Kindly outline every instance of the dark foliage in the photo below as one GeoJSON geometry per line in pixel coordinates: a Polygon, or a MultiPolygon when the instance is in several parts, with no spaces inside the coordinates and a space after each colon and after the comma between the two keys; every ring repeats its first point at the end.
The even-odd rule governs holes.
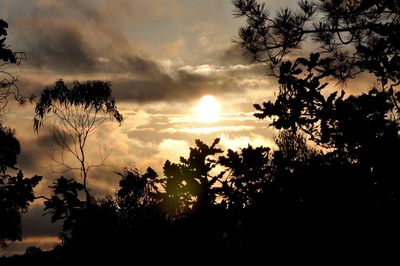
{"type": "Polygon", "coordinates": [[[10,128],[4,127],[0,124],[0,137],[2,145],[2,149],[0,151],[0,170],[3,176],[6,174],[7,167],[8,168],[16,169],[15,167],[17,163],[17,156],[20,152],[20,146],[19,141],[15,138],[14,133],[10,128]]]}
{"type": "Polygon", "coordinates": [[[205,208],[212,205],[217,197],[216,193],[213,193],[213,188],[222,176],[220,175],[214,176],[210,173],[215,166],[217,161],[212,157],[223,151],[215,146],[220,142],[217,138],[210,147],[199,140],[196,140],[196,147],[190,149],[190,153],[188,159],[181,157],[179,165],[166,160],[164,166],[164,171],[165,177],[162,184],[166,192],[163,203],[166,211],[178,214],[194,209],[201,211],[205,208]]]}
{"type": "Polygon", "coordinates": [[[272,168],[271,161],[270,148],[259,147],[255,148],[249,145],[247,148],[243,148],[240,153],[228,149],[227,155],[219,157],[219,164],[227,169],[225,173],[229,173],[228,177],[222,182],[222,186],[217,189],[224,198],[224,202],[231,208],[236,209],[236,208],[240,209],[251,206],[256,202],[254,202],[263,192],[263,187],[272,182],[272,177],[271,172],[272,168]]]}
{"type": "Polygon", "coordinates": [[[63,177],[59,177],[51,188],[55,194],[52,197],[44,202],[45,206],[45,210],[52,215],[52,222],[55,222],[59,220],[64,220],[63,228],[64,232],[70,230],[76,222],[76,220],[81,214],[84,203],[78,198],[78,193],[84,189],[83,185],[79,183],[72,179],[67,179],[63,177]]]}
{"type": "MultiPolygon", "coordinates": [[[[3,125],[2,121],[0,121],[0,254],[7,245],[7,241],[21,240],[22,235],[21,220],[22,213],[26,212],[30,204],[34,201],[35,197],[33,191],[34,187],[38,184],[42,177],[36,176],[29,178],[24,177],[22,171],[17,168],[17,157],[20,152],[20,142],[15,138],[13,130],[3,125]]],[[[33,97],[28,98],[22,97],[16,84],[17,78],[4,70],[0,69],[0,112],[4,112],[10,97],[22,104],[28,99],[32,100],[33,97]]],[[[0,19],[0,67],[9,64],[19,64],[20,60],[26,56],[22,53],[16,53],[9,49],[5,42],[6,40],[8,24],[4,20],[0,19]]]]}
{"type": "MultiPolygon", "coordinates": [[[[0,68],[0,112],[4,112],[8,104],[10,97],[17,101],[17,102],[21,104],[25,104],[27,100],[32,101],[34,98],[34,96],[24,97],[20,94],[19,89],[17,85],[18,78],[12,74],[0,68]]],[[[15,52],[10,49],[6,44],[6,40],[8,25],[9,24],[0,18],[0,67],[9,64],[19,64],[22,60],[26,58],[25,53],[21,52],[15,52]]]]}
{"type": "Polygon", "coordinates": [[[330,59],[330,74],[341,79],[347,79],[362,71],[368,71],[375,74],[385,85],[389,81],[399,83],[399,41],[397,37],[400,29],[400,2],[396,0],[369,1],[371,0],[353,1],[336,0],[332,1],[299,1],[298,10],[281,9],[274,18],[264,4],[260,4],[255,0],[234,0],[235,15],[239,17],[245,17],[247,21],[246,25],[240,29],[238,42],[252,61],[267,63],[269,73],[274,75],[282,60],[294,49],[299,49],[310,37],[320,47],[320,51],[330,59]]]}
{"type": "Polygon", "coordinates": [[[6,127],[0,126],[0,249],[6,247],[6,241],[10,241],[21,240],[22,235],[21,224],[21,216],[23,212],[27,211],[29,204],[34,201],[35,197],[33,191],[33,189],[43,177],[37,176],[30,178],[26,178],[21,171],[16,168],[17,156],[20,152],[20,145],[18,141],[14,136],[14,132],[6,127]]]}
{"type": "Polygon", "coordinates": [[[4,37],[0,39],[0,60],[1,60],[5,62],[16,63],[17,61],[15,55],[11,50],[7,48],[5,42],[7,34],[8,23],[1,19],[0,20],[0,37],[4,37]]]}
{"type": "Polygon", "coordinates": [[[111,117],[115,118],[118,123],[121,123],[123,119],[122,115],[118,111],[115,103],[115,99],[111,93],[111,85],[109,82],[101,81],[88,81],[85,83],[75,82],[72,88],[68,88],[65,84],[63,80],[58,80],[53,88],[47,88],[43,91],[35,109],[34,129],[37,131],[42,125],[44,117],[51,112],[56,112],[59,106],[67,109],[71,106],[81,106],[86,110],[93,109],[93,114],[99,113],[103,113],[111,117]]]}

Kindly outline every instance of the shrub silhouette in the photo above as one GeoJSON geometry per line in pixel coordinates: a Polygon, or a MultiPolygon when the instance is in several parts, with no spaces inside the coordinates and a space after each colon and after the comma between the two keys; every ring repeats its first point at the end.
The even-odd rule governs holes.
{"type": "MultiPolygon", "coordinates": [[[[20,152],[20,143],[15,137],[15,132],[6,126],[0,120],[0,253],[6,248],[8,241],[22,240],[22,236],[21,219],[22,213],[26,212],[30,204],[35,198],[33,189],[43,177],[37,176],[30,178],[24,177],[22,171],[17,168],[17,157],[20,152]]],[[[9,99],[12,98],[22,104],[26,102],[27,98],[21,96],[17,84],[17,78],[5,70],[0,69],[0,114],[5,112],[9,99]]],[[[20,60],[25,58],[25,54],[13,52],[5,43],[7,34],[8,25],[4,20],[0,19],[0,67],[10,64],[19,64],[20,60]]]]}
{"type": "Polygon", "coordinates": [[[35,176],[31,178],[25,178],[21,170],[16,167],[17,160],[17,156],[20,152],[20,145],[18,141],[14,136],[14,132],[8,128],[0,125],[0,201],[0,251],[7,247],[7,241],[22,240],[21,219],[22,213],[26,212],[31,202],[33,202],[35,198],[33,191],[33,189],[39,182],[43,178],[40,176],[35,176]]]}

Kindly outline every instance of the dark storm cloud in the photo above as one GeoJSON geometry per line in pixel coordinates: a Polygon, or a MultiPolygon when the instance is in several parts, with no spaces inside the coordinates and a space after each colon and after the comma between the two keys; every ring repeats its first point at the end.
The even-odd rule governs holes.
{"type": "Polygon", "coordinates": [[[114,70],[117,72],[122,71],[126,71],[136,75],[140,77],[150,79],[165,78],[166,74],[162,72],[162,70],[160,66],[155,62],[153,60],[144,58],[139,56],[130,56],[125,60],[121,63],[115,65],[116,69],[114,70]]]}
{"type": "Polygon", "coordinates": [[[99,70],[105,69],[104,62],[98,60],[102,57],[106,58],[115,57],[118,51],[125,55],[130,48],[129,43],[123,33],[117,28],[111,24],[112,20],[106,10],[102,10],[97,3],[73,0],[72,1],[36,2],[32,2],[28,12],[16,19],[12,19],[11,23],[18,49],[26,52],[28,59],[24,64],[33,68],[41,68],[59,74],[89,74],[99,70]]]}
{"type": "MultiPolygon", "coordinates": [[[[34,174],[37,169],[43,166],[43,160],[47,159],[49,149],[50,149],[54,142],[50,132],[42,130],[42,132],[33,140],[29,138],[20,138],[21,148],[21,152],[18,157],[19,166],[24,172],[26,171],[34,174]]],[[[20,136],[23,133],[17,131],[20,136]]],[[[33,127],[32,129],[32,134],[34,134],[33,127]]]]}
{"type": "Polygon", "coordinates": [[[30,27],[28,26],[23,29],[27,31],[26,37],[23,41],[26,48],[26,52],[28,59],[26,64],[37,68],[49,69],[56,72],[63,73],[85,73],[92,72],[97,68],[97,63],[91,51],[91,47],[85,42],[81,32],[72,26],[70,25],[43,25],[42,22],[30,27]]]}
{"type": "Polygon", "coordinates": [[[198,97],[200,95],[206,90],[206,86],[209,81],[206,77],[194,74],[186,73],[183,71],[178,71],[176,77],[172,77],[165,73],[160,73],[160,75],[149,78],[147,77],[142,77],[142,79],[136,79],[116,80],[114,83],[114,93],[117,98],[123,101],[133,101],[141,102],[162,101],[164,100],[169,101],[180,101],[185,99],[198,97]]]}

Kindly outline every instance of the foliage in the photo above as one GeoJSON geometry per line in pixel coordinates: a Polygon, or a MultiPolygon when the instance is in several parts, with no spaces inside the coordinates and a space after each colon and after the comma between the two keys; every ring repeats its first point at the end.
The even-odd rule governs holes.
{"type": "Polygon", "coordinates": [[[186,159],[182,157],[180,159],[180,163],[171,163],[168,159],[164,165],[164,172],[165,176],[163,186],[165,190],[165,200],[164,198],[165,209],[170,212],[179,214],[181,211],[185,212],[191,209],[200,209],[212,205],[215,201],[216,195],[212,193],[212,189],[222,176],[218,174],[214,176],[211,172],[216,166],[216,159],[212,157],[222,152],[222,150],[216,147],[220,140],[216,138],[210,147],[199,140],[196,140],[196,147],[190,149],[189,157],[186,159]]]}
{"type": "MultiPolygon", "coordinates": [[[[109,82],[99,81],[88,81],[84,83],[75,82],[72,88],[68,88],[65,84],[63,80],[58,80],[53,88],[48,88],[44,89],[38,102],[35,109],[34,129],[37,131],[43,124],[43,120],[48,113],[52,112],[56,114],[62,111],[64,108],[68,110],[74,107],[81,107],[90,114],[95,115],[98,113],[102,113],[110,117],[115,118],[118,123],[121,123],[123,119],[122,115],[118,111],[115,103],[115,99],[111,94],[111,85],[109,82]]],[[[86,127],[93,128],[91,124],[87,125],[83,124],[82,127],[88,126],[86,127]]],[[[92,123],[96,123],[97,121],[90,120],[92,123]]]]}
{"type": "Polygon", "coordinates": [[[1,55],[0,59],[5,62],[16,63],[17,61],[15,55],[11,50],[6,47],[5,42],[7,34],[8,23],[1,19],[0,22],[0,36],[3,37],[0,41],[0,57],[1,55]]]}
{"type": "Polygon", "coordinates": [[[64,219],[63,230],[66,231],[71,229],[81,213],[84,204],[78,197],[80,191],[84,189],[82,184],[79,183],[72,179],[67,179],[63,177],[59,177],[56,181],[53,186],[49,187],[53,190],[54,194],[52,197],[44,202],[45,208],[52,216],[52,223],[59,220],[64,219]]]}
{"type": "Polygon", "coordinates": [[[99,164],[89,164],[85,151],[88,138],[93,132],[107,120],[115,119],[120,125],[124,119],[116,107],[115,98],[112,96],[111,83],[103,81],[88,81],[84,83],[75,82],[71,88],[67,87],[63,80],[58,80],[53,88],[47,88],[42,91],[41,96],[36,105],[34,123],[34,129],[38,131],[46,117],[53,114],[54,122],[54,126],[52,134],[56,147],[51,156],[51,159],[61,166],[69,170],[79,170],[83,183],[83,188],[85,192],[87,201],[91,199],[87,183],[88,174],[91,168],[103,166],[105,161],[110,153],[100,154],[101,159],[99,164]],[[64,161],[64,152],[72,154],[79,167],[75,167],[69,163],[64,161]],[[59,152],[59,159],[54,152],[59,152]]]}
{"type": "Polygon", "coordinates": [[[275,118],[272,125],[278,129],[290,129],[292,130],[301,129],[309,135],[316,143],[329,147],[343,148],[344,140],[341,136],[345,132],[346,136],[350,134],[356,137],[361,136],[360,132],[366,133],[372,130],[382,130],[391,123],[398,123],[398,121],[389,121],[387,116],[391,113],[396,114],[398,111],[398,99],[399,92],[395,93],[393,89],[383,90],[379,90],[376,88],[371,89],[368,93],[358,97],[351,96],[346,98],[343,90],[339,96],[337,91],[330,93],[328,97],[324,97],[324,90],[328,85],[327,81],[321,84],[321,80],[330,72],[324,72],[316,76],[311,72],[310,68],[326,64],[327,59],[319,59],[319,54],[311,54],[309,60],[302,58],[298,58],[293,65],[289,62],[282,63],[281,67],[279,83],[281,84],[279,92],[275,102],[269,101],[262,105],[254,104],[257,111],[255,116],[262,119],[267,117],[271,117],[275,118]],[[303,74],[303,70],[298,66],[302,65],[308,69],[306,74],[303,74]],[[380,129],[375,128],[376,123],[380,123],[380,129]],[[349,119],[353,120],[349,124],[344,121],[349,119]],[[366,131],[366,127],[371,127],[366,131]]]}
{"type": "Polygon", "coordinates": [[[7,168],[10,168],[15,169],[15,167],[17,163],[17,156],[20,152],[20,145],[18,140],[17,140],[14,135],[16,133],[12,130],[8,128],[1,125],[0,126],[0,137],[2,145],[2,149],[0,151],[0,170],[3,176],[5,176],[7,168]]]}
{"type": "Polygon", "coordinates": [[[0,126],[0,141],[1,145],[0,152],[0,209],[0,242],[1,248],[6,247],[6,241],[22,240],[21,217],[22,213],[26,212],[31,202],[33,202],[35,198],[33,191],[33,189],[39,182],[43,178],[40,176],[34,176],[31,178],[26,178],[20,170],[14,173],[19,168],[16,168],[17,156],[20,152],[20,145],[18,141],[15,137],[13,131],[6,127],[0,126]]]}
{"type": "Polygon", "coordinates": [[[150,167],[148,167],[147,172],[141,176],[138,169],[135,168],[131,169],[125,169],[123,173],[118,173],[122,178],[119,184],[119,189],[117,192],[117,197],[118,205],[122,208],[131,208],[135,209],[139,208],[143,205],[151,204],[155,200],[159,197],[159,189],[157,185],[159,181],[157,180],[158,174],[150,167]]]}
{"type": "Polygon", "coordinates": [[[300,48],[310,38],[317,44],[326,58],[330,58],[330,65],[331,75],[343,80],[363,71],[368,71],[375,74],[385,85],[388,81],[399,83],[398,69],[400,60],[399,53],[399,41],[396,37],[400,31],[399,22],[400,13],[398,0],[392,1],[385,0],[381,1],[299,1],[298,10],[292,10],[288,8],[281,9],[274,18],[264,4],[260,4],[255,0],[234,0],[235,12],[236,17],[246,17],[246,25],[239,30],[239,43],[243,48],[245,52],[253,61],[265,63],[269,66],[270,74],[274,75],[281,62],[292,50],[300,48]]]}
{"type": "Polygon", "coordinates": [[[222,187],[219,189],[224,197],[224,201],[232,208],[243,208],[254,204],[254,200],[258,198],[258,194],[262,193],[263,186],[273,181],[272,180],[270,159],[271,161],[270,148],[260,147],[254,148],[250,145],[246,148],[242,148],[240,152],[228,150],[227,155],[219,157],[219,164],[227,169],[229,175],[222,183],[222,187]]]}
{"type": "MultiPolygon", "coordinates": [[[[10,241],[21,240],[22,235],[21,220],[22,213],[26,212],[30,203],[35,200],[33,189],[43,177],[37,176],[30,178],[24,177],[23,173],[16,167],[17,161],[17,157],[20,152],[20,143],[15,137],[15,132],[11,129],[4,126],[0,120],[0,252],[7,247],[6,241],[10,241]]],[[[6,71],[0,69],[0,112],[4,112],[10,97],[11,96],[22,105],[28,99],[19,95],[19,90],[16,84],[17,78],[6,71]]],[[[25,58],[23,53],[16,53],[9,49],[5,44],[8,25],[4,20],[0,19],[0,62],[0,66],[11,64],[19,64],[20,60],[25,58]]]]}
{"type": "MultiPolygon", "coordinates": [[[[28,100],[32,101],[35,96],[25,97],[19,94],[19,89],[17,85],[18,78],[10,73],[4,70],[0,69],[0,112],[5,112],[7,106],[9,101],[9,97],[11,97],[22,105],[28,100]]],[[[8,23],[1,19],[0,20],[0,61],[3,63],[0,63],[0,67],[9,64],[19,64],[21,60],[26,59],[25,53],[21,52],[14,52],[5,44],[7,33],[8,23]]]]}

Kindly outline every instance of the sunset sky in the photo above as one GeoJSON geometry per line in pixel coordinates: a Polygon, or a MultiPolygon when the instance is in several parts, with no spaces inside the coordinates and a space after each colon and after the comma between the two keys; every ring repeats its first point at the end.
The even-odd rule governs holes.
{"type": "MultiPolygon", "coordinates": [[[[178,161],[180,156],[187,156],[196,138],[210,144],[214,138],[220,137],[222,149],[245,147],[250,143],[254,146],[273,146],[273,133],[266,122],[254,118],[252,105],[273,98],[277,88],[276,81],[266,78],[263,66],[249,65],[232,42],[243,21],[232,16],[233,7],[230,0],[142,0],[107,0],[89,1],[53,0],[15,1],[8,0],[0,2],[0,17],[9,23],[7,42],[12,50],[25,52],[28,59],[18,66],[2,66],[4,70],[18,76],[21,93],[39,95],[41,90],[61,78],[68,82],[101,79],[111,81],[118,107],[125,119],[121,127],[114,123],[105,124],[91,137],[87,152],[91,162],[95,163],[101,147],[113,151],[107,162],[108,166],[90,173],[89,187],[96,196],[113,195],[120,178],[113,172],[120,171],[127,166],[134,166],[143,171],[150,165],[161,175],[164,160],[178,161]]],[[[48,186],[61,174],[55,173],[48,155],[52,142],[49,131],[44,128],[37,134],[33,131],[34,106],[18,107],[11,103],[8,113],[0,116],[5,125],[16,129],[16,136],[21,143],[22,151],[19,157],[19,166],[27,176],[38,174],[45,176],[36,190],[38,195],[49,195],[48,186]]],[[[48,249],[58,242],[59,224],[50,225],[50,216],[42,216],[44,207],[38,201],[25,216],[23,221],[24,243],[13,243],[7,252],[24,252],[26,246],[35,245],[48,249]]],[[[281,0],[266,2],[273,9],[295,3],[281,0]]],[[[73,172],[62,174],[69,177],[78,175],[73,172]]]]}

